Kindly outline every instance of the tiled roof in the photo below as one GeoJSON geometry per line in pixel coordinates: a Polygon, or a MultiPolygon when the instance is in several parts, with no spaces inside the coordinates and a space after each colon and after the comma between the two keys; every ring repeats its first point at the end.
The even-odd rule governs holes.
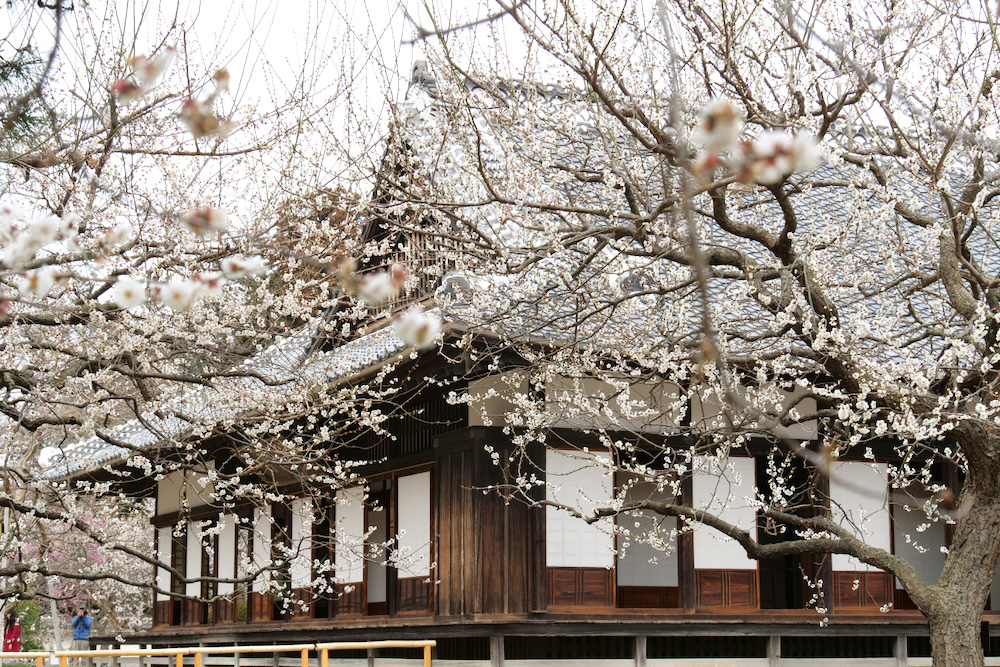
{"type": "MultiPolygon", "coordinates": [[[[277,342],[243,364],[248,376],[222,379],[227,388],[247,392],[261,391],[280,392],[339,380],[389,359],[407,348],[389,326],[362,336],[331,351],[305,357],[313,342],[311,335],[294,335],[277,342]]],[[[126,459],[134,454],[169,442],[174,438],[182,437],[197,423],[212,423],[239,417],[241,413],[234,407],[221,408],[214,404],[213,396],[218,389],[201,386],[111,430],[109,437],[118,444],[113,444],[97,435],[65,446],[60,459],[37,475],[39,480],[54,481],[85,473],[126,459]]]]}
{"type": "MultiPolygon", "coordinates": [[[[428,196],[447,209],[449,195],[476,226],[476,231],[514,253],[532,254],[539,249],[530,229],[504,222],[499,206],[469,207],[465,204],[487,194],[473,191],[483,171],[500,187],[527,187],[523,197],[539,201],[570,202],[581,210],[599,206],[603,190],[583,178],[523,185],[514,158],[551,162],[554,156],[574,170],[600,175],[612,165],[640,174],[659,158],[635,142],[622,137],[612,140],[597,127],[598,120],[566,90],[531,89],[567,127],[576,128],[576,137],[567,137],[552,129],[555,123],[538,127],[499,123],[486,114],[473,113],[468,123],[454,124],[432,81],[416,79],[403,106],[403,140],[427,176],[428,196]]],[[[645,271],[660,281],[681,283],[689,277],[689,268],[670,262],[648,262],[639,267],[584,262],[585,245],[579,258],[547,257],[516,275],[447,273],[435,295],[442,313],[449,322],[493,333],[505,339],[594,346],[645,353],[645,359],[656,359],[655,350],[681,349],[685,332],[698,331],[697,310],[662,318],[662,297],[652,294],[621,298],[623,293],[641,292],[645,271]]],[[[221,413],[211,405],[212,388],[199,388],[157,410],[164,418],[149,413],[114,430],[110,436],[126,446],[113,445],[96,436],[66,447],[63,462],[45,470],[39,477],[53,480],[79,474],[188,432],[193,422],[209,424],[240,417],[238,412],[221,413]]],[[[288,337],[247,362],[247,369],[268,378],[286,380],[286,390],[331,383],[383,362],[405,348],[390,328],[383,328],[328,352],[305,357],[313,339],[305,335],[288,337]]],[[[886,205],[872,189],[822,186],[822,182],[850,182],[857,174],[852,168],[826,165],[812,174],[812,184],[793,195],[799,219],[797,237],[819,246],[825,234],[849,234],[857,253],[870,262],[883,240],[869,237],[856,226],[860,212],[886,205]]],[[[771,320],[763,307],[744,297],[739,308],[722,308],[714,317],[723,334],[728,326],[750,335],[771,320]]],[[[766,229],[781,224],[781,212],[769,192],[744,193],[735,214],[766,229]]],[[[715,225],[701,225],[702,243],[730,245],[767,268],[773,261],[757,243],[727,235],[715,225]]],[[[844,302],[843,318],[878,318],[891,299],[856,299],[844,302]]],[[[915,183],[906,204],[934,216],[931,198],[915,183]]],[[[252,377],[231,380],[246,391],[281,392],[252,377]]],[[[910,299],[918,309],[932,309],[935,295],[922,293],[910,299]]],[[[610,218],[579,213],[579,224],[606,225],[610,218]]],[[[717,303],[728,304],[725,282],[711,284],[717,303]]],[[[827,261],[857,262],[853,256],[832,257],[827,261]]],[[[513,85],[507,92],[513,97],[527,91],[513,85]]],[[[918,234],[906,238],[906,243],[924,243],[918,234]]],[[[496,100],[484,99],[484,109],[496,100]]],[[[650,178],[650,188],[660,187],[650,178]]]]}

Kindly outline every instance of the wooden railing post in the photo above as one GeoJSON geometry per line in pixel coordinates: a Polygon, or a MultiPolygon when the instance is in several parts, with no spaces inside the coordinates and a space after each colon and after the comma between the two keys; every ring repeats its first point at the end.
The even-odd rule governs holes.
{"type": "Polygon", "coordinates": [[[431,646],[427,645],[423,648],[424,658],[424,667],[431,667],[431,646]]]}
{"type": "Polygon", "coordinates": [[[320,657],[320,667],[329,667],[329,650],[325,648],[321,650],[320,657]]]}
{"type": "Polygon", "coordinates": [[[309,667],[309,649],[301,649],[301,667],[309,667]]]}

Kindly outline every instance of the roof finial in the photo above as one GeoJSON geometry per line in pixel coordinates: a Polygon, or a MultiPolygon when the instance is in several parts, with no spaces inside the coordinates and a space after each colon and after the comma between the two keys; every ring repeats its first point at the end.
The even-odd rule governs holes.
{"type": "Polygon", "coordinates": [[[414,61],[412,69],[411,83],[418,84],[430,84],[435,83],[427,61],[423,59],[419,59],[414,61]]]}

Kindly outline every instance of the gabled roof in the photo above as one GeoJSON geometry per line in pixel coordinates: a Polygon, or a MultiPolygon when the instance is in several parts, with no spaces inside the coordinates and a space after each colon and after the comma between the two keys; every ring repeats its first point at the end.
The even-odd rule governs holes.
{"type": "MultiPolygon", "coordinates": [[[[641,221],[667,250],[661,257],[628,257],[624,245],[642,246],[641,233],[623,232],[624,242],[599,249],[597,244],[615,238],[613,229],[630,209],[619,183],[625,174],[633,185],[646,188],[651,201],[669,200],[674,192],[659,179],[664,156],[626,133],[595,101],[571,92],[508,84],[488,91],[459,83],[450,104],[444,85],[429,85],[426,73],[414,85],[401,109],[403,142],[426,178],[401,183],[401,196],[462,219],[470,242],[496,247],[496,258],[482,257],[479,270],[448,273],[436,295],[445,315],[504,338],[625,350],[642,365],[656,369],[661,358],[686,358],[702,332],[698,300],[642,290],[644,280],[677,290],[691,279],[691,268],[666,256],[669,251],[685,253],[686,230],[671,229],[668,214],[641,221]],[[582,240],[559,243],[577,233],[582,240]]],[[[934,221],[943,220],[942,198],[901,162],[881,165],[892,186],[882,187],[867,170],[832,158],[811,172],[794,174],[785,186],[799,223],[794,232],[800,261],[834,269],[827,288],[843,324],[862,332],[868,323],[881,323],[883,339],[857,334],[856,350],[874,367],[911,369],[915,364],[932,377],[940,372],[923,353],[948,342],[936,337],[913,341],[909,333],[915,319],[943,322],[941,330],[959,335],[963,322],[953,320],[942,282],[920,283],[935,271],[940,231],[934,221]],[[925,226],[901,224],[896,202],[930,222],[925,226]]],[[[740,339],[738,355],[773,354],[783,344],[780,316],[755,297],[752,279],[724,275],[724,265],[710,284],[712,319],[723,341],[740,339]]],[[[755,274],[772,273],[767,288],[780,292],[788,269],[759,243],[726,231],[712,219],[707,193],[694,202],[700,245],[740,251],[755,274]]],[[[765,188],[733,189],[725,193],[730,218],[779,235],[786,219],[776,198],[765,188]]],[[[992,223],[983,221],[967,229],[966,246],[972,249],[985,275],[1000,274],[1000,242],[994,241],[992,223]]],[[[958,162],[950,167],[949,178],[961,185],[967,168],[958,162]]],[[[996,201],[988,214],[996,220],[996,201]]]]}
{"type": "Polygon", "coordinates": [[[331,351],[309,353],[315,340],[312,335],[297,334],[280,340],[245,362],[240,369],[248,375],[219,380],[227,390],[236,390],[246,399],[239,405],[215,403],[218,388],[199,386],[111,430],[110,437],[116,445],[96,435],[63,447],[61,460],[38,474],[38,480],[55,481],[86,473],[111,464],[122,463],[134,455],[182,439],[197,426],[214,424],[252,414],[253,397],[259,393],[291,392],[344,379],[386,361],[407,348],[389,326],[364,335],[331,351]]]}
{"type": "MultiPolygon", "coordinates": [[[[441,210],[451,207],[472,223],[471,233],[522,259],[532,258],[529,268],[512,276],[496,271],[454,271],[445,275],[435,296],[444,317],[456,326],[490,332],[501,339],[626,350],[648,368],[669,373],[674,359],[688,356],[689,334],[699,331],[697,308],[667,310],[663,307],[678,300],[643,289],[647,281],[682,284],[690,278],[690,269],[680,263],[654,259],[637,260],[600,252],[588,257],[594,245],[582,241],[570,255],[546,256],[545,235],[504,219],[504,208],[518,208],[517,201],[471,207],[468,203],[492,198],[481,181],[484,175],[497,187],[539,204],[552,202],[558,213],[532,209],[539,225],[610,226],[617,221],[603,209],[628,210],[622,201],[603,201],[612,190],[597,179],[612,179],[623,170],[634,176],[647,173],[650,190],[663,187],[649,171],[662,157],[633,139],[602,128],[603,118],[586,99],[563,89],[510,84],[490,93],[470,93],[482,106],[454,109],[441,101],[441,88],[423,72],[416,76],[401,110],[399,142],[424,177],[402,185],[401,200],[418,201],[421,196],[441,210]],[[517,170],[518,159],[563,177],[541,181],[517,170]],[[546,123],[531,125],[533,115],[519,115],[518,104],[544,105],[546,123]],[[463,114],[464,123],[454,123],[455,114],[463,114]],[[528,125],[509,122],[521,117],[528,125]]],[[[249,376],[230,379],[231,387],[251,396],[256,392],[290,392],[343,379],[391,359],[406,347],[389,326],[325,352],[309,352],[314,338],[305,334],[288,336],[244,364],[249,376]]],[[[138,451],[183,437],[193,429],[251,414],[245,407],[212,405],[215,388],[200,387],[111,431],[112,445],[97,435],[64,448],[64,461],[40,473],[40,479],[56,480],[82,474],[108,463],[124,461],[138,451]]],[[[809,183],[791,194],[800,219],[796,235],[822,246],[825,236],[849,236],[857,253],[845,257],[833,243],[824,261],[843,262],[845,267],[876,262],[885,239],[859,227],[860,216],[890,205],[878,188],[844,186],[860,175],[852,166],[824,165],[808,176],[809,183]]],[[[728,294],[735,284],[719,280],[712,284],[717,300],[716,323],[724,337],[730,327],[750,336],[769,327],[772,314],[745,294],[728,294]]],[[[731,215],[779,231],[782,221],[780,208],[769,193],[759,190],[737,195],[731,215]]],[[[761,270],[775,265],[757,243],[727,235],[715,225],[700,225],[703,244],[726,243],[760,262],[761,270]]],[[[891,299],[847,298],[842,316],[849,320],[881,317],[880,309],[893,307],[891,299]]],[[[937,217],[926,191],[916,184],[906,196],[908,206],[937,217]]],[[[917,294],[918,309],[932,310],[938,296],[929,291],[917,294]]],[[[908,244],[930,243],[936,230],[906,235],[908,244]]],[[[883,266],[884,282],[891,283],[896,277],[883,266]]],[[[762,335],[760,346],[774,343],[762,335]]]]}

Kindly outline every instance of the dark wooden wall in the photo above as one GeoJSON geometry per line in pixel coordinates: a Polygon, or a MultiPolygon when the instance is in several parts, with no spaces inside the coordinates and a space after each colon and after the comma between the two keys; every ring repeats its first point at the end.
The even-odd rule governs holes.
{"type": "Polygon", "coordinates": [[[519,614],[545,609],[544,512],[516,499],[508,503],[496,492],[482,493],[486,486],[503,483],[503,473],[482,448],[488,444],[501,454],[502,462],[510,451],[509,441],[499,428],[476,427],[438,438],[434,494],[437,542],[437,577],[441,582],[436,591],[436,614],[442,615],[489,614],[519,614]]]}
{"type": "Polygon", "coordinates": [[[894,584],[892,575],[882,571],[855,572],[833,571],[833,609],[843,611],[854,609],[874,610],[893,602],[894,584]]]}

